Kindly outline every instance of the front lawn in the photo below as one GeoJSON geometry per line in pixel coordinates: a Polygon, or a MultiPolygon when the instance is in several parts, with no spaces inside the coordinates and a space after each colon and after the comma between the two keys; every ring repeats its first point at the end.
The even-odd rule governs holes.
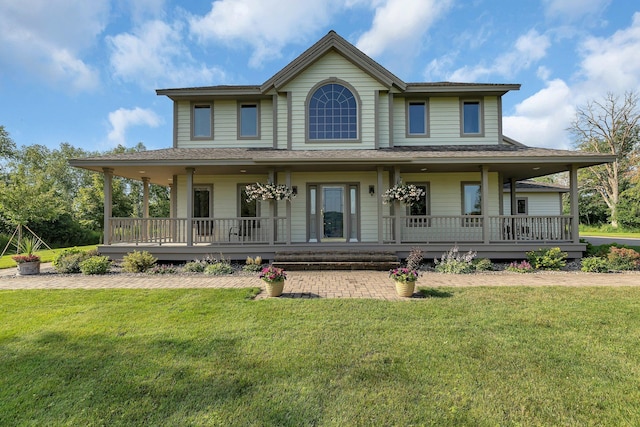
{"type": "MultiPolygon", "coordinates": [[[[41,258],[41,262],[52,262],[56,254],[64,250],[66,248],[61,248],[57,249],[47,250],[42,250],[35,253],[41,258]]],[[[15,250],[14,253],[10,253],[9,252],[0,258],[0,269],[11,268],[16,267],[16,264],[10,256],[15,255],[15,250]]],[[[97,249],[97,245],[91,245],[87,246],[83,246],[77,248],[84,251],[94,250],[97,249]]]]}
{"type": "Polygon", "coordinates": [[[449,425],[453,426],[538,425],[639,425],[640,417],[640,288],[430,288],[427,298],[410,301],[251,299],[257,290],[112,290],[0,291],[0,425],[191,425],[294,426],[449,425]]]}

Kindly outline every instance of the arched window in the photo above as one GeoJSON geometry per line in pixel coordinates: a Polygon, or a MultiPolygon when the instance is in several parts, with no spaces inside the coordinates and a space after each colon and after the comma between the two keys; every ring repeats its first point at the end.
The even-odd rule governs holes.
{"type": "Polygon", "coordinates": [[[308,136],[310,140],[335,140],[358,139],[358,132],[357,103],[354,94],[346,87],[340,84],[334,83],[330,83],[322,86],[316,90],[310,98],[309,102],[308,121],[308,136]]]}

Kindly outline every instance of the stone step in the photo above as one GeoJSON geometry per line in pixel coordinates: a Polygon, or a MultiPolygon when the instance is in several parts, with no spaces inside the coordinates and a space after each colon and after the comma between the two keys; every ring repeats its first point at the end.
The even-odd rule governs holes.
{"type": "Polygon", "coordinates": [[[365,262],[351,261],[341,262],[337,261],[329,262],[318,261],[306,262],[292,262],[286,261],[278,262],[274,261],[272,264],[277,267],[282,268],[288,271],[330,270],[363,270],[386,271],[400,266],[400,262],[365,262]]]}

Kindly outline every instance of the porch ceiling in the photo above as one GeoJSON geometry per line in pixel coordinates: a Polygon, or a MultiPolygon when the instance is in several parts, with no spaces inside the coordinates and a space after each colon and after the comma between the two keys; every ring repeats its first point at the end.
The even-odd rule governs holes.
{"type": "Polygon", "coordinates": [[[571,165],[586,167],[613,161],[614,157],[609,155],[515,146],[485,146],[402,147],[373,150],[287,150],[226,148],[184,149],[174,148],[72,160],[70,165],[99,172],[111,167],[115,176],[137,179],[148,177],[154,184],[167,185],[172,182],[173,175],[183,175],[187,167],[194,167],[196,175],[220,175],[265,174],[272,170],[289,170],[293,172],[325,172],[374,171],[380,166],[386,169],[397,167],[401,173],[460,172],[478,171],[482,164],[488,166],[490,171],[502,173],[505,180],[510,178],[521,180],[569,170],[571,165]]]}

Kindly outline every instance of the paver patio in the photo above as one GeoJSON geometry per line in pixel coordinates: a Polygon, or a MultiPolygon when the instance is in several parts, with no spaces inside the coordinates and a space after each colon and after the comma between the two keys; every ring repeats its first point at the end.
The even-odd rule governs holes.
{"type": "MultiPolygon", "coordinates": [[[[41,275],[31,276],[17,276],[15,269],[0,270],[0,290],[21,289],[96,289],[119,288],[141,289],[170,288],[234,288],[257,287],[264,289],[262,281],[255,276],[232,275],[228,276],[184,275],[112,274],[101,276],[65,275],[52,273],[50,265],[44,264],[41,275]]],[[[396,295],[394,285],[387,272],[373,271],[294,271],[288,273],[283,298],[368,298],[390,300],[407,300],[396,295]]],[[[418,279],[417,287],[499,286],[640,286],[640,272],[613,273],[607,274],[572,272],[543,272],[523,274],[506,272],[479,273],[467,275],[455,275],[426,272],[418,279]]],[[[257,299],[264,298],[266,293],[262,292],[257,299]]]]}

